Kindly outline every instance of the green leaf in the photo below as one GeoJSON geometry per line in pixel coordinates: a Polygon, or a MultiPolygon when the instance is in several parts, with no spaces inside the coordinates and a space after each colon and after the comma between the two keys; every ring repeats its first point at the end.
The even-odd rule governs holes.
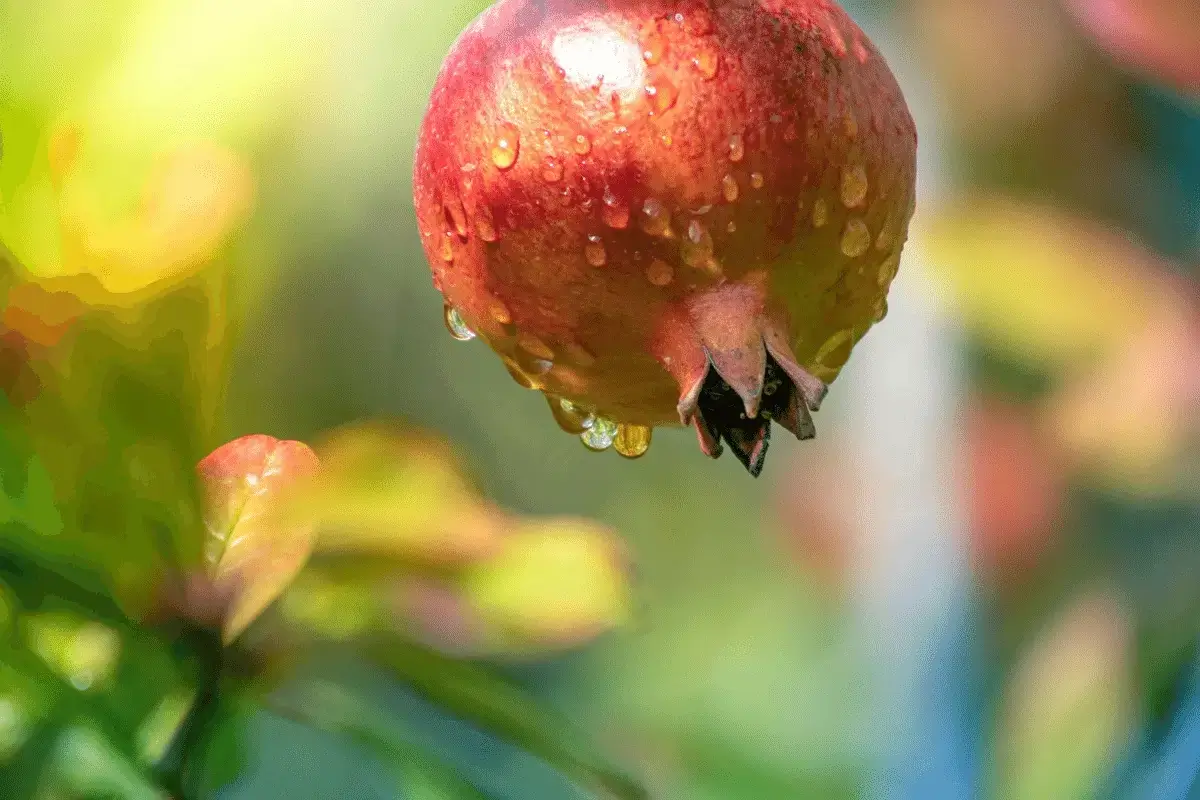
{"type": "Polygon", "coordinates": [[[91,798],[95,797],[116,798],[123,800],[162,800],[164,794],[145,775],[92,728],[81,725],[71,727],[62,733],[58,740],[43,791],[64,793],[69,796],[91,798]]]}
{"type": "Polygon", "coordinates": [[[428,700],[545,760],[585,786],[602,790],[623,800],[640,800],[648,796],[645,789],[636,781],[605,758],[583,734],[551,710],[542,706],[518,688],[479,665],[453,659],[407,644],[397,642],[368,648],[372,658],[392,671],[428,700]]]}

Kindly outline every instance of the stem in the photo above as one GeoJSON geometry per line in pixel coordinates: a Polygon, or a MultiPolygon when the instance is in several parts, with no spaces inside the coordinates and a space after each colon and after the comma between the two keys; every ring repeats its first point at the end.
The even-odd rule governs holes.
{"type": "Polygon", "coordinates": [[[190,794],[185,788],[190,784],[196,756],[203,746],[219,707],[220,690],[224,669],[224,650],[220,632],[206,629],[193,629],[184,635],[193,642],[200,668],[196,698],[155,769],[160,784],[178,800],[186,800],[190,794]]]}

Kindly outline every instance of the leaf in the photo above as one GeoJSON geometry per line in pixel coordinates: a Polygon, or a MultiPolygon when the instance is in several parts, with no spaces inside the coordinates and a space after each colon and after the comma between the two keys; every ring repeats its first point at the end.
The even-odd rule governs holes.
{"type": "Polygon", "coordinates": [[[74,726],[63,732],[58,740],[43,791],[57,792],[76,797],[114,797],[123,800],[162,800],[164,794],[146,776],[95,731],[85,726],[74,726]]]}
{"type": "Polygon", "coordinates": [[[1131,731],[1135,702],[1130,621],[1120,603],[1107,593],[1095,592],[1079,598],[1039,637],[1009,680],[998,733],[998,796],[1011,800],[1067,800],[1093,798],[1112,761],[1126,743],[1131,731]]]}
{"type": "Polygon", "coordinates": [[[317,548],[325,552],[384,556],[392,559],[444,566],[469,562],[493,552],[505,521],[502,514],[483,503],[464,477],[458,461],[443,442],[428,436],[380,424],[339,429],[317,446],[323,467],[319,480],[305,490],[291,510],[298,518],[313,521],[320,529],[317,548]]]}
{"type": "Polygon", "coordinates": [[[1091,370],[1074,377],[1052,398],[1047,414],[1047,429],[1072,460],[1072,466],[1106,488],[1145,497],[1160,497],[1195,491],[1187,459],[1196,456],[1200,424],[1200,319],[1192,309],[1164,307],[1155,321],[1091,370]],[[1120,387],[1120,402],[1114,402],[1114,387],[1120,387]]]}
{"type": "Polygon", "coordinates": [[[1200,10],[1192,0],[1068,0],[1065,4],[1089,34],[1118,60],[1166,81],[1186,91],[1200,94],[1200,56],[1195,43],[1200,40],[1200,10]]]}
{"type": "Polygon", "coordinates": [[[999,198],[984,197],[965,202],[928,218],[916,235],[938,277],[943,278],[954,310],[973,333],[993,347],[1025,360],[1058,368],[1105,352],[1141,330],[1159,311],[1163,304],[1177,302],[1177,290],[1163,276],[1168,270],[1145,250],[1107,228],[1047,207],[1029,206],[999,198]]]}
{"type": "Polygon", "coordinates": [[[225,642],[233,641],[286,587],[306,563],[312,547],[313,526],[286,520],[277,512],[282,494],[298,479],[315,474],[319,466],[316,454],[306,444],[253,434],[235,440],[214,451],[196,467],[206,487],[205,525],[208,535],[206,556],[216,587],[234,597],[224,623],[225,642]]]}
{"type": "Polygon", "coordinates": [[[372,644],[366,649],[372,659],[391,670],[425,698],[449,712],[530,752],[587,786],[600,788],[623,800],[640,800],[647,797],[645,789],[601,754],[586,736],[552,710],[540,705],[521,690],[483,667],[440,655],[422,648],[397,642],[372,644]]]}
{"type": "Polygon", "coordinates": [[[522,519],[503,538],[499,550],[494,556],[468,565],[459,581],[470,612],[477,617],[486,635],[499,641],[501,651],[510,649],[539,651],[577,646],[627,621],[633,604],[627,577],[627,557],[618,538],[607,527],[581,519],[566,518],[550,520],[522,519]]]}

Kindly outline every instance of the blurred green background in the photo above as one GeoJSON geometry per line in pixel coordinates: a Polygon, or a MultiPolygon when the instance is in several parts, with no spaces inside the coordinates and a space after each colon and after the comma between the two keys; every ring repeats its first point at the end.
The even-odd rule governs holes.
{"type": "MultiPolygon", "coordinates": [[[[410,196],[415,131],[443,54],[484,2],[219,0],[12,0],[0,3],[0,238],[34,283],[92,271],[107,294],[84,305],[108,308],[63,361],[8,313],[5,358],[4,544],[0,556],[0,797],[162,797],[156,768],[204,679],[206,643],[133,613],[160,572],[162,530],[178,538],[181,563],[199,563],[195,511],[179,511],[193,463],[218,444],[251,433],[314,443],[344,424],[386,418],[448,439],[483,496],[518,515],[595,518],[620,534],[635,565],[630,619],[581,648],[550,648],[540,657],[389,661],[368,647],[302,645],[274,652],[272,619],[227,680],[248,687],[272,674],[270,695],[232,689],[205,729],[187,795],[232,798],[562,798],[587,796],[565,769],[592,756],[556,754],[545,721],[557,716],[659,797],[704,800],[811,798],[1189,798],[1200,776],[1200,659],[1200,312],[1195,281],[1200,255],[1200,11],[1184,0],[1127,4],[1063,0],[863,0],[845,4],[898,72],[921,133],[918,213],[886,321],[858,348],[818,418],[817,442],[776,441],[765,478],[751,482],[733,459],[702,459],[688,430],[657,431],[651,453],[637,462],[589,452],[555,426],[540,395],[520,389],[485,345],[451,340],[420,248],[410,196]],[[114,296],[170,305],[173,295],[146,297],[151,276],[184,269],[160,252],[190,252],[224,276],[169,319],[219,362],[177,360],[171,344],[114,296]],[[93,487],[98,499],[65,501],[62,479],[93,487]],[[463,691],[414,691],[453,682],[454,665],[468,665],[463,691]],[[230,337],[212,346],[213,316],[228,316],[230,337]],[[23,404],[28,368],[43,392],[23,404]],[[157,172],[168,153],[182,153],[177,172],[157,172]]],[[[49,328],[70,303],[54,293],[35,313],[49,328]]],[[[355,614],[353,593],[333,602],[331,617],[355,614]]]]}

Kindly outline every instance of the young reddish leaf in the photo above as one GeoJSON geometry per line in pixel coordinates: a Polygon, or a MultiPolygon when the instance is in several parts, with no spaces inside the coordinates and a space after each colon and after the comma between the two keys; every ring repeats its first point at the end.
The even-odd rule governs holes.
{"type": "Polygon", "coordinates": [[[197,467],[206,490],[207,559],[211,575],[220,591],[230,591],[233,599],[224,619],[225,641],[233,640],[288,586],[307,560],[312,548],[313,527],[280,514],[286,495],[298,479],[315,474],[320,461],[307,445],[294,441],[282,441],[266,435],[251,435],[229,442],[202,460],[197,467]]]}
{"type": "Polygon", "coordinates": [[[301,494],[291,512],[299,519],[319,524],[318,547],[321,551],[379,555],[394,559],[449,566],[484,557],[494,549],[505,521],[502,513],[483,502],[464,477],[458,463],[444,443],[431,437],[397,431],[379,424],[338,430],[320,448],[322,466],[321,476],[301,494]]]}
{"type": "Polygon", "coordinates": [[[1200,93],[1200,7],[1193,0],[1065,0],[1065,4],[1091,36],[1117,60],[1164,80],[1185,91],[1200,93]]]}

